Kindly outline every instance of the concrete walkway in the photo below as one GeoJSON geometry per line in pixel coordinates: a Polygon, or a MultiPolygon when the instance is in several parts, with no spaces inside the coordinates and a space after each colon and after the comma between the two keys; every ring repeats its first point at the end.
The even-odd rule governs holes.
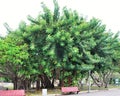
{"type": "MultiPolygon", "coordinates": [[[[77,95],[75,96],[120,96],[120,89],[112,89],[108,90],[102,90],[88,93],[80,93],[77,95]]],[[[75,95],[70,95],[73,96],[75,95]]]]}
{"type": "Polygon", "coordinates": [[[56,94],[51,95],[53,94],[47,96],[120,96],[120,89],[116,88],[118,89],[116,89],[102,90],[96,91],[98,90],[90,91],[89,93],[87,92],[81,92],[78,94],[64,95],[56,95],[58,94],[54,95],[56,94]]]}

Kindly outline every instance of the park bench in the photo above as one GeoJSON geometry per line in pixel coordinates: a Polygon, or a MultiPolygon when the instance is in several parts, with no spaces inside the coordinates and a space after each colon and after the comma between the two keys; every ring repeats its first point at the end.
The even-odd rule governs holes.
{"type": "Polygon", "coordinates": [[[0,96],[25,96],[25,91],[23,90],[0,90],[0,96]]]}
{"type": "Polygon", "coordinates": [[[75,91],[78,95],[79,89],[78,91],[78,87],[61,87],[62,94],[63,93],[75,93],[75,91]]]}

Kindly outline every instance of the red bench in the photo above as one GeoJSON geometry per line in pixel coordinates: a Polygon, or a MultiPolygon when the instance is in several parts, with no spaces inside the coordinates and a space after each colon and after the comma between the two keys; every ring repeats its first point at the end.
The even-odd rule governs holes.
{"type": "Polygon", "coordinates": [[[77,92],[78,95],[79,89],[78,91],[78,87],[62,87],[61,89],[62,93],[68,93],[75,92],[73,93],[77,92]]]}
{"type": "Polygon", "coordinates": [[[0,90],[0,96],[25,96],[25,91],[23,90],[0,90]]]}

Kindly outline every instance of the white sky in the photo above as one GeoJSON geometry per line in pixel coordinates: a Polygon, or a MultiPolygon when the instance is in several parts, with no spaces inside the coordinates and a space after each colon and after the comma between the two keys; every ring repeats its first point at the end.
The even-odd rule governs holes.
{"type": "MultiPolygon", "coordinates": [[[[114,32],[118,32],[116,31],[120,30],[120,0],[58,0],[60,8],[62,9],[65,6],[67,6],[67,8],[71,8],[73,10],[77,10],[79,14],[81,14],[88,17],[88,18],[95,17],[100,19],[101,21],[102,19],[103,24],[105,24],[107,25],[107,29],[111,29],[113,33],[114,32]]],[[[49,8],[53,9],[53,0],[0,0],[0,35],[4,35],[3,36],[6,34],[6,30],[4,26],[3,27],[3,23],[7,22],[12,29],[14,29],[18,27],[20,21],[22,20],[27,21],[27,15],[31,15],[32,17],[36,17],[41,10],[41,2],[43,1],[49,8]]]]}

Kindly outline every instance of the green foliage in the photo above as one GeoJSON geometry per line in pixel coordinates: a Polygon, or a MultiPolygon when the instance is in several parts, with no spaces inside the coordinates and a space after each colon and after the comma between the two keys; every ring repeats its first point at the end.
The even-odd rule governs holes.
{"type": "Polygon", "coordinates": [[[22,43],[18,41],[21,41],[19,37],[18,38],[14,37],[13,38],[14,34],[13,32],[13,36],[11,32],[10,34],[11,35],[9,35],[5,38],[0,40],[0,46],[1,44],[0,51],[0,74],[4,77],[12,79],[10,80],[14,79],[11,77],[17,76],[15,75],[19,76],[19,72],[20,74],[21,70],[24,71],[24,65],[25,67],[24,63],[25,65],[24,61],[27,60],[29,55],[27,51],[27,46],[24,42],[24,44],[20,44],[22,43]]]}
{"type": "MultiPolygon", "coordinates": [[[[23,75],[29,78],[30,78],[31,75],[40,75],[47,74],[48,77],[53,78],[54,75],[57,74],[57,70],[64,71],[64,74],[60,74],[59,78],[64,79],[66,83],[67,82],[67,78],[71,75],[74,80],[78,80],[75,78],[77,78],[79,74],[85,74],[90,70],[93,72],[100,72],[100,71],[104,72],[107,70],[116,70],[116,66],[118,66],[118,61],[120,57],[120,48],[119,50],[120,45],[118,37],[119,36],[118,34],[114,35],[109,32],[106,32],[106,30],[105,25],[102,25],[101,21],[95,18],[92,18],[92,19],[88,21],[84,18],[79,16],[77,12],[75,11],[70,10],[65,7],[62,9],[63,14],[60,14],[59,10],[59,6],[56,0],[53,0],[54,6],[54,12],[53,12],[43,3],[42,2],[43,13],[39,14],[37,18],[34,18],[30,16],[28,16],[28,20],[32,23],[30,25],[26,25],[26,23],[22,21],[20,24],[18,29],[14,32],[9,34],[4,40],[0,40],[1,45],[0,50],[0,64],[6,64],[7,61],[11,62],[14,66],[14,68],[19,65],[22,69],[18,72],[19,74],[20,75],[25,74],[23,75]],[[56,74],[53,74],[53,70],[56,70],[56,74]]],[[[81,78],[83,77],[82,75],[81,78]]]]}

